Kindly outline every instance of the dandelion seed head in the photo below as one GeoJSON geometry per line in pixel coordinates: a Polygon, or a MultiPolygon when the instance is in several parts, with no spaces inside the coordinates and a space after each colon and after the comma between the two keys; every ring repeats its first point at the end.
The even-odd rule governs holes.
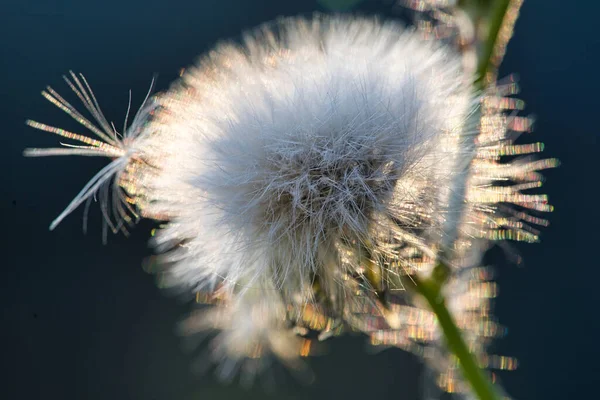
{"type": "Polygon", "coordinates": [[[394,23],[382,23],[375,20],[318,17],[313,20],[284,19],[248,34],[242,47],[222,44],[193,68],[187,69],[180,82],[160,100],[163,109],[149,126],[162,170],[147,190],[154,203],[149,206],[149,213],[169,213],[171,223],[157,237],[157,243],[167,243],[174,237],[188,239],[184,250],[195,260],[193,266],[181,259],[175,269],[190,285],[190,275],[198,272],[196,282],[205,282],[207,266],[220,277],[235,282],[250,269],[258,277],[274,277],[278,287],[304,283],[326,263],[340,238],[358,242],[373,240],[373,215],[388,217],[399,203],[421,201],[411,198],[415,179],[422,185],[426,176],[431,186],[428,206],[432,215],[446,206],[443,190],[451,168],[461,141],[462,127],[472,106],[472,95],[460,69],[460,58],[450,51],[419,40],[416,34],[394,23]],[[175,135],[188,139],[173,140],[175,135]],[[198,263],[196,256],[206,261],[198,263]]]}
{"type": "MultiPolygon", "coordinates": [[[[438,375],[437,384],[449,392],[469,392],[445,343],[439,322],[423,300],[405,289],[417,278],[428,278],[440,261],[450,269],[442,291],[448,309],[480,365],[490,368],[511,369],[517,365],[513,359],[486,354],[489,342],[505,332],[491,315],[491,300],[498,292],[488,269],[481,267],[482,256],[489,245],[500,240],[538,241],[536,225],[547,226],[547,221],[532,214],[553,210],[546,197],[533,191],[542,184],[540,170],[557,166],[556,160],[533,160],[529,155],[543,150],[542,143],[514,145],[519,133],[531,130],[531,120],[505,111],[523,109],[523,103],[508,96],[517,92],[514,80],[492,85],[481,95],[473,95],[471,77],[460,56],[447,47],[420,39],[421,33],[374,19],[316,16],[310,20],[299,18],[281,19],[245,34],[243,44],[222,43],[185,72],[171,89],[146,101],[129,126],[125,122],[122,135],[106,121],[84,77],[73,75],[67,82],[97,122],[95,126],[50,88],[43,95],[94,134],[96,139],[32,121],[29,125],[85,144],[64,149],[30,149],[27,155],[98,155],[114,159],[87,184],[52,226],[85,201],[100,193],[103,213],[113,229],[124,227],[121,220],[111,223],[110,212],[127,222],[131,213],[163,222],[152,239],[164,284],[211,304],[182,323],[184,333],[216,331],[208,358],[218,364],[218,376],[229,381],[239,371],[249,379],[264,370],[270,355],[294,369],[302,369],[296,357],[309,354],[310,340],[300,337],[316,331],[319,341],[351,329],[369,335],[372,344],[399,347],[423,357],[438,375]],[[115,196],[108,202],[108,182],[115,196]]],[[[437,2],[415,2],[417,8],[441,5],[437,2]]]]}

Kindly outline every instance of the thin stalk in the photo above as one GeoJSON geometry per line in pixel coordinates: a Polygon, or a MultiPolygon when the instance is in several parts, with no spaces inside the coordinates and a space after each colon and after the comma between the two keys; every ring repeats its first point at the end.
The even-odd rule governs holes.
{"type": "Polygon", "coordinates": [[[448,347],[458,360],[460,368],[466,381],[468,381],[474,392],[480,400],[497,400],[499,398],[494,388],[483,371],[479,366],[462,337],[460,331],[446,306],[444,298],[441,291],[449,273],[449,268],[440,263],[435,269],[431,278],[423,280],[416,277],[414,278],[415,282],[414,290],[424,297],[435,314],[443,332],[448,347]]]}
{"type": "Polygon", "coordinates": [[[476,86],[480,89],[484,89],[487,83],[486,78],[492,64],[492,57],[498,41],[499,33],[503,24],[506,14],[512,0],[495,0],[490,13],[488,34],[486,39],[482,44],[482,49],[478,58],[477,75],[476,86]]]}
{"type": "MultiPolygon", "coordinates": [[[[474,392],[480,400],[497,400],[499,397],[494,387],[482,369],[464,341],[460,331],[448,309],[443,294],[443,288],[451,273],[450,268],[440,262],[435,268],[431,276],[426,279],[421,279],[417,276],[412,278],[415,283],[414,290],[426,300],[431,310],[436,316],[446,341],[448,348],[458,360],[463,377],[470,385],[474,392]]],[[[507,21],[507,12],[510,8],[512,1],[519,1],[517,7],[521,5],[519,0],[494,0],[490,8],[487,20],[489,25],[486,39],[482,42],[481,49],[478,53],[477,75],[476,88],[483,91],[489,83],[488,78],[492,68],[497,68],[493,60],[497,47],[505,46],[510,37],[499,38],[499,35],[505,23],[514,24],[515,15],[511,21],[507,21]]],[[[460,4],[464,7],[470,2],[462,0],[460,4]]],[[[481,15],[475,18],[480,19],[481,15]]]]}

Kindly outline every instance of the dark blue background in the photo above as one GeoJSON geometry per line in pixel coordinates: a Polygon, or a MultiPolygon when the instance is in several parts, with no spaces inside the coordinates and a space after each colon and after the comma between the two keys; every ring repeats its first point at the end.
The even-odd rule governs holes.
{"type": "MultiPolygon", "coordinates": [[[[417,360],[394,349],[372,356],[365,354],[361,338],[345,338],[329,342],[330,355],[309,361],[317,376],[315,385],[305,388],[284,375],[275,394],[266,394],[259,386],[248,392],[236,386],[221,386],[211,376],[199,377],[189,372],[193,357],[183,352],[180,339],[172,331],[187,308],[157,289],[152,277],[142,272],[141,260],[150,253],[146,245],[151,223],[141,223],[129,239],[111,235],[108,246],[102,246],[98,211],[94,209],[88,236],[81,234],[81,209],[63,222],[55,232],[48,232],[47,226],[103,163],[100,159],[23,159],[23,148],[53,146],[58,138],[24,126],[26,117],[73,129],[76,124],[38,95],[47,83],[71,98],[60,76],[70,69],[86,74],[108,118],[120,122],[126,109],[128,88],[133,90],[134,104],[140,103],[154,73],[159,73],[157,88],[164,91],[180,70],[221,39],[234,38],[243,30],[275,17],[323,10],[313,1],[204,0],[173,2],[162,0],[85,1],[81,0],[5,0],[0,3],[0,36],[1,108],[0,207],[3,223],[0,244],[3,256],[0,297],[2,307],[0,396],[7,399],[108,399],[177,400],[269,398],[276,399],[416,399],[419,391],[421,367],[417,360]]],[[[542,245],[517,245],[527,263],[524,269],[507,263],[499,251],[492,252],[502,288],[496,309],[501,321],[510,328],[508,337],[498,342],[497,352],[518,356],[521,366],[516,372],[501,374],[508,393],[519,399],[562,399],[598,398],[598,321],[597,296],[599,289],[598,180],[598,111],[600,40],[597,33],[600,4],[592,1],[526,0],[502,69],[503,74],[518,72],[528,112],[538,115],[531,141],[545,141],[547,154],[562,159],[561,168],[547,172],[546,189],[556,207],[551,227],[544,231],[542,245]]],[[[366,0],[359,9],[369,13],[388,13],[389,1],[366,0]]]]}

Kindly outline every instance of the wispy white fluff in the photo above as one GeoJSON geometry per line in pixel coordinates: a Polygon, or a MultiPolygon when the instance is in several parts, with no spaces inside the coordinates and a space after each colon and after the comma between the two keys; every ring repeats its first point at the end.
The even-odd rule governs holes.
{"type": "MultiPolygon", "coordinates": [[[[147,191],[153,200],[147,212],[170,215],[170,223],[155,238],[159,245],[186,242],[167,257],[176,263],[172,270],[172,278],[181,285],[200,286],[216,280],[236,285],[240,276],[250,274],[251,280],[270,277],[278,288],[298,290],[323,268],[336,244],[342,240],[356,244],[374,241],[381,232],[373,216],[397,220],[412,229],[417,224],[414,207],[435,216],[447,210],[451,193],[449,185],[461,161],[469,160],[471,154],[463,126],[471,107],[471,92],[461,73],[459,56],[418,39],[417,35],[394,23],[383,23],[370,19],[316,18],[312,20],[284,19],[246,35],[243,47],[223,43],[183,76],[182,81],[159,100],[163,109],[147,129],[152,130],[154,155],[162,169],[147,191]]],[[[436,227],[436,234],[443,234],[443,220],[428,217],[436,227]]]]}
{"type": "Polygon", "coordinates": [[[200,333],[218,332],[209,345],[211,350],[200,363],[208,366],[212,362],[218,365],[217,374],[222,380],[230,380],[239,374],[243,383],[252,384],[255,376],[265,371],[274,357],[292,370],[299,372],[306,371],[305,367],[298,357],[306,340],[300,337],[291,329],[287,316],[286,304],[269,281],[256,283],[253,288],[239,295],[227,295],[221,304],[196,311],[181,324],[182,333],[189,335],[200,333]]]}
{"type": "Polygon", "coordinates": [[[41,93],[46,99],[71,117],[97,137],[97,139],[31,120],[25,123],[36,129],[52,133],[72,141],[73,143],[61,143],[62,148],[31,148],[25,150],[24,155],[31,157],[60,156],[97,156],[111,158],[112,161],[92,177],[61,214],[50,225],[51,231],[66,217],[82,204],[87,201],[84,215],[84,231],[86,227],[87,211],[90,201],[99,195],[105,225],[110,227],[114,232],[121,231],[127,233],[126,224],[131,222],[130,214],[137,217],[136,212],[129,204],[122,188],[125,170],[139,154],[137,146],[143,137],[142,126],[153,109],[153,102],[147,103],[153,87],[153,82],[137,113],[133,117],[130,125],[128,122],[131,104],[131,92],[122,131],[118,132],[114,124],[106,119],[92,90],[84,76],[71,71],[69,76],[62,77],[96,122],[95,125],[53,89],[49,86],[41,93]],[[112,189],[112,198],[109,200],[109,193],[112,189]]]}

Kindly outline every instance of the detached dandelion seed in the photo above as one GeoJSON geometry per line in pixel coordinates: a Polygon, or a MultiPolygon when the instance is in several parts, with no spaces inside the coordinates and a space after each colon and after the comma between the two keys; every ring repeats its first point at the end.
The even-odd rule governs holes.
{"type": "MultiPolygon", "coordinates": [[[[367,333],[374,345],[393,345],[421,355],[438,374],[438,385],[449,391],[468,391],[444,342],[435,314],[406,286],[431,275],[440,261],[450,267],[445,293],[449,310],[481,365],[498,369],[514,364],[510,359],[487,355],[487,344],[503,330],[488,313],[495,290],[489,270],[480,266],[482,254],[492,240],[505,238],[536,242],[539,233],[529,225],[545,225],[546,221],[528,214],[527,210],[551,211],[545,196],[526,192],[540,185],[539,170],[556,165],[555,161],[503,160],[508,156],[541,151],[541,145],[513,145],[518,132],[528,129],[528,120],[504,114],[523,105],[510,98],[513,82],[493,86],[483,94],[473,91],[474,77],[465,72],[460,54],[438,43],[422,41],[420,34],[396,24],[372,19],[316,16],[312,19],[284,18],[246,34],[242,45],[222,44],[202,58],[197,66],[186,69],[171,89],[146,100],[130,126],[124,128],[122,137],[107,123],[85,79],[72,74],[67,82],[100,126],[96,127],[50,88],[43,95],[97,136],[97,140],[31,121],[28,125],[84,143],[62,149],[31,149],[26,155],[101,155],[114,160],[97,174],[53,223],[52,228],[95,193],[112,179],[114,199],[111,204],[113,213],[126,222],[129,215],[139,215],[164,222],[151,241],[160,254],[156,260],[165,272],[165,283],[212,306],[193,315],[181,326],[185,332],[217,331],[212,358],[220,364],[219,375],[228,380],[239,370],[248,379],[264,369],[263,355],[273,355],[291,368],[301,368],[296,358],[310,353],[310,332],[317,332],[320,340],[350,329],[367,333]],[[474,112],[481,112],[481,121],[473,122],[474,112]]],[[[109,219],[108,204],[101,207],[112,230],[122,229],[123,223],[109,219]]]]}

